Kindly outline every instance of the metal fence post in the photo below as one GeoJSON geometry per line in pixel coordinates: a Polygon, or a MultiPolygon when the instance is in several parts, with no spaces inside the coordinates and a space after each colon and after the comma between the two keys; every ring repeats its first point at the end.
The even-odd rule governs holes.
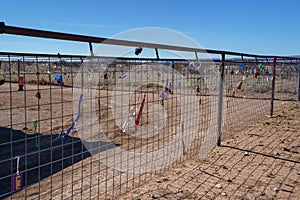
{"type": "Polygon", "coordinates": [[[218,130],[217,128],[218,133],[218,137],[217,146],[219,146],[221,145],[221,141],[222,123],[222,118],[223,98],[223,91],[224,77],[225,59],[225,53],[222,53],[221,63],[220,70],[220,75],[219,88],[219,92],[218,109],[218,122],[217,120],[218,126],[218,130]]]}
{"type": "Polygon", "coordinates": [[[275,87],[276,71],[276,58],[273,58],[272,67],[273,67],[272,74],[272,86],[271,99],[270,114],[271,118],[273,116],[274,106],[274,101],[275,91],[275,87]]]}
{"type": "Polygon", "coordinates": [[[94,56],[94,54],[92,44],[90,41],[89,44],[90,56],[94,56]]]}

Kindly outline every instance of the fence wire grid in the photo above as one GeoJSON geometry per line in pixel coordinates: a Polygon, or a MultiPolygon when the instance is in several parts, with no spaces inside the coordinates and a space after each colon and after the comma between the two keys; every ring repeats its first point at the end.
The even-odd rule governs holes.
{"type": "Polygon", "coordinates": [[[273,92],[274,100],[297,100],[299,88],[299,64],[291,62],[276,63],[275,71],[271,59],[260,60],[248,59],[239,61],[231,60],[211,62],[202,61],[202,71],[195,67],[200,60],[126,59],[97,58],[85,63],[83,57],[31,54],[33,55],[1,53],[1,61],[0,72],[3,77],[0,93],[1,104],[0,139],[0,197],[40,199],[75,198],[113,198],[125,193],[147,182],[155,174],[162,173],[185,160],[199,155],[203,156],[217,144],[219,137],[223,141],[229,138],[233,138],[238,131],[253,124],[270,113],[270,106],[273,92]],[[221,136],[218,132],[220,115],[222,115],[221,136]],[[222,112],[218,108],[221,102],[222,112]],[[177,135],[182,135],[176,141],[177,135]],[[147,154],[147,158],[140,157],[147,154]]]}

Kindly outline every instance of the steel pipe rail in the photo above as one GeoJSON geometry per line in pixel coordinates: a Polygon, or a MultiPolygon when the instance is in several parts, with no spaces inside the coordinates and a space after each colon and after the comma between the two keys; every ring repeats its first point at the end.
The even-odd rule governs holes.
{"type": "Polygon", "coordinates": [[[100,43],[113,45],[126,46],[138,47],[147,48],[168,50],[190,52],[197,52],[202,53],[217,54],[221,55],[224,54],[234,56],[249,57],[264,58],[268,57],[269,58],[274,58],[288,60],[300,60],[300,58],[290,57],[286,56],[266,55],[261,55],[242,53],[230,51],[224,51],[208,49],[204,49],[188,47],[168,45],[162,44],[150,43],[134,41],[117,39],[113,39],[101,37],[88,36],[75,34],[66,33],[50,31],[19,27],[11,26],[7,26],[4,22],[0,22],[0,34],[6,34],[26,36],[53,39],[73,41],[81,42],[96,43],[100,43]]]}

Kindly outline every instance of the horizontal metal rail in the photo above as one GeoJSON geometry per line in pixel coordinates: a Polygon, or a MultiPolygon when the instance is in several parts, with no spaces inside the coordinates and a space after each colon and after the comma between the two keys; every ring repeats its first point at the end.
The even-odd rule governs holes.
{"type": "MultiPolygon", "coordinates": [[[[38,56],[40,62],[42,57],[47,58],[52,58],[51,62],[58,62],[60,58],[61,60],[67,62],[71,61],[68,59],[72,59],[72,62],[78,62],[82,62],[85,60],[89,60],[89,58],[98,59],[110,59],[114,60],[114,63],[118,63],[118,59],[121,62],[142,61],[140,62],[147,60],[148,62],[151,61],[157,61],[157,58],[151,58],[129,57],[114,57],[100,56],[96,56],[90,57],[86,55],[80,55],[56,54],[52,54],[30,53],[8,52],[0,52],[0,57],[1,59],[10,57],[10,59],[16,58],[17,59],[22,59],[22,57],[26,57],[27,59],[26,63],[31,61],[27,60],[31,57],[33,61],[34,59],[35,61],[38,56]]],[[[228,58],[229,59],[225,59],[225,64],[230,64],[249,63],[247,64],[263,62],[264,63],[271,63],[271,61],[270,60],[266,61],[266,57],[264,60],[258,61],[252,58],[252,59],[237,60],[228,58]]],[[[189,59],[167,58],[160,58],[159,60],[163,62],[171,62],[175,61],[180,62],[194,61],[193,59],[189,59]]],[[[287,60],[285,59],[278,60],[275,62],[280,63],[300,64],[300,59],[296,58],[287,60]]],[[[199,59],[200,61],[205,62],[212,62],[212,61],[216,64],[220,64],[221,60],[216,58],[208,60],[204,59],[203,60],[199,59]]]]}
{"type": "Polygon", "coordinates": [[[58,32],[41,30],[11,26],[7,26],[4,22],[0,22],[0,34],[7,34],[27,36],[53,39],[75,41],[81,42],[96,43],[100,43],[113,45],[137,47],[158,49],[189,52],[194,52],[214,54],[218,54],[222,55],[223,54],[235,56],[249,57],[264,58],[268,57],[273,58],[289,60],[300,60],[300,58],[290,57],[286,56],[264,55],[260,55],[243,53],[228,51],[224,51],[208,49],[204,49],[188,47],[168,45],[142,42],[125,40],[105,38],[103,37],[98,37],[73,34],[58,32]]]}

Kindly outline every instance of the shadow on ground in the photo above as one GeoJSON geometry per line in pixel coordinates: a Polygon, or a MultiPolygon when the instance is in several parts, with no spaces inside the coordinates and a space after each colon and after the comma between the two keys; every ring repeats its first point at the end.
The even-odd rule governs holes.
{"type": "MultiPolygon", "coordinates": [[[[9,128],[0,127],[0,195],[0,199],[10,196],[15,191],[12,191],[12,176],[17,172],[17,160],[12,158],[17,156],[21,156],[19,169],[23,176],[23,187],[26,187],[36,183],[64,169],[92,155],[89,153],[79,138],[69,137],[62,139],[58,139],[58,134],[46,135],[38,134],[38,147],[36,147],[36,137],[30,133],[30,135],[18,130],[14,130],[9,128]]],[[[98,142],[87,144],[95,148],[97,152],[105,150],[114,147],[113,143],[98,142]]]]}

